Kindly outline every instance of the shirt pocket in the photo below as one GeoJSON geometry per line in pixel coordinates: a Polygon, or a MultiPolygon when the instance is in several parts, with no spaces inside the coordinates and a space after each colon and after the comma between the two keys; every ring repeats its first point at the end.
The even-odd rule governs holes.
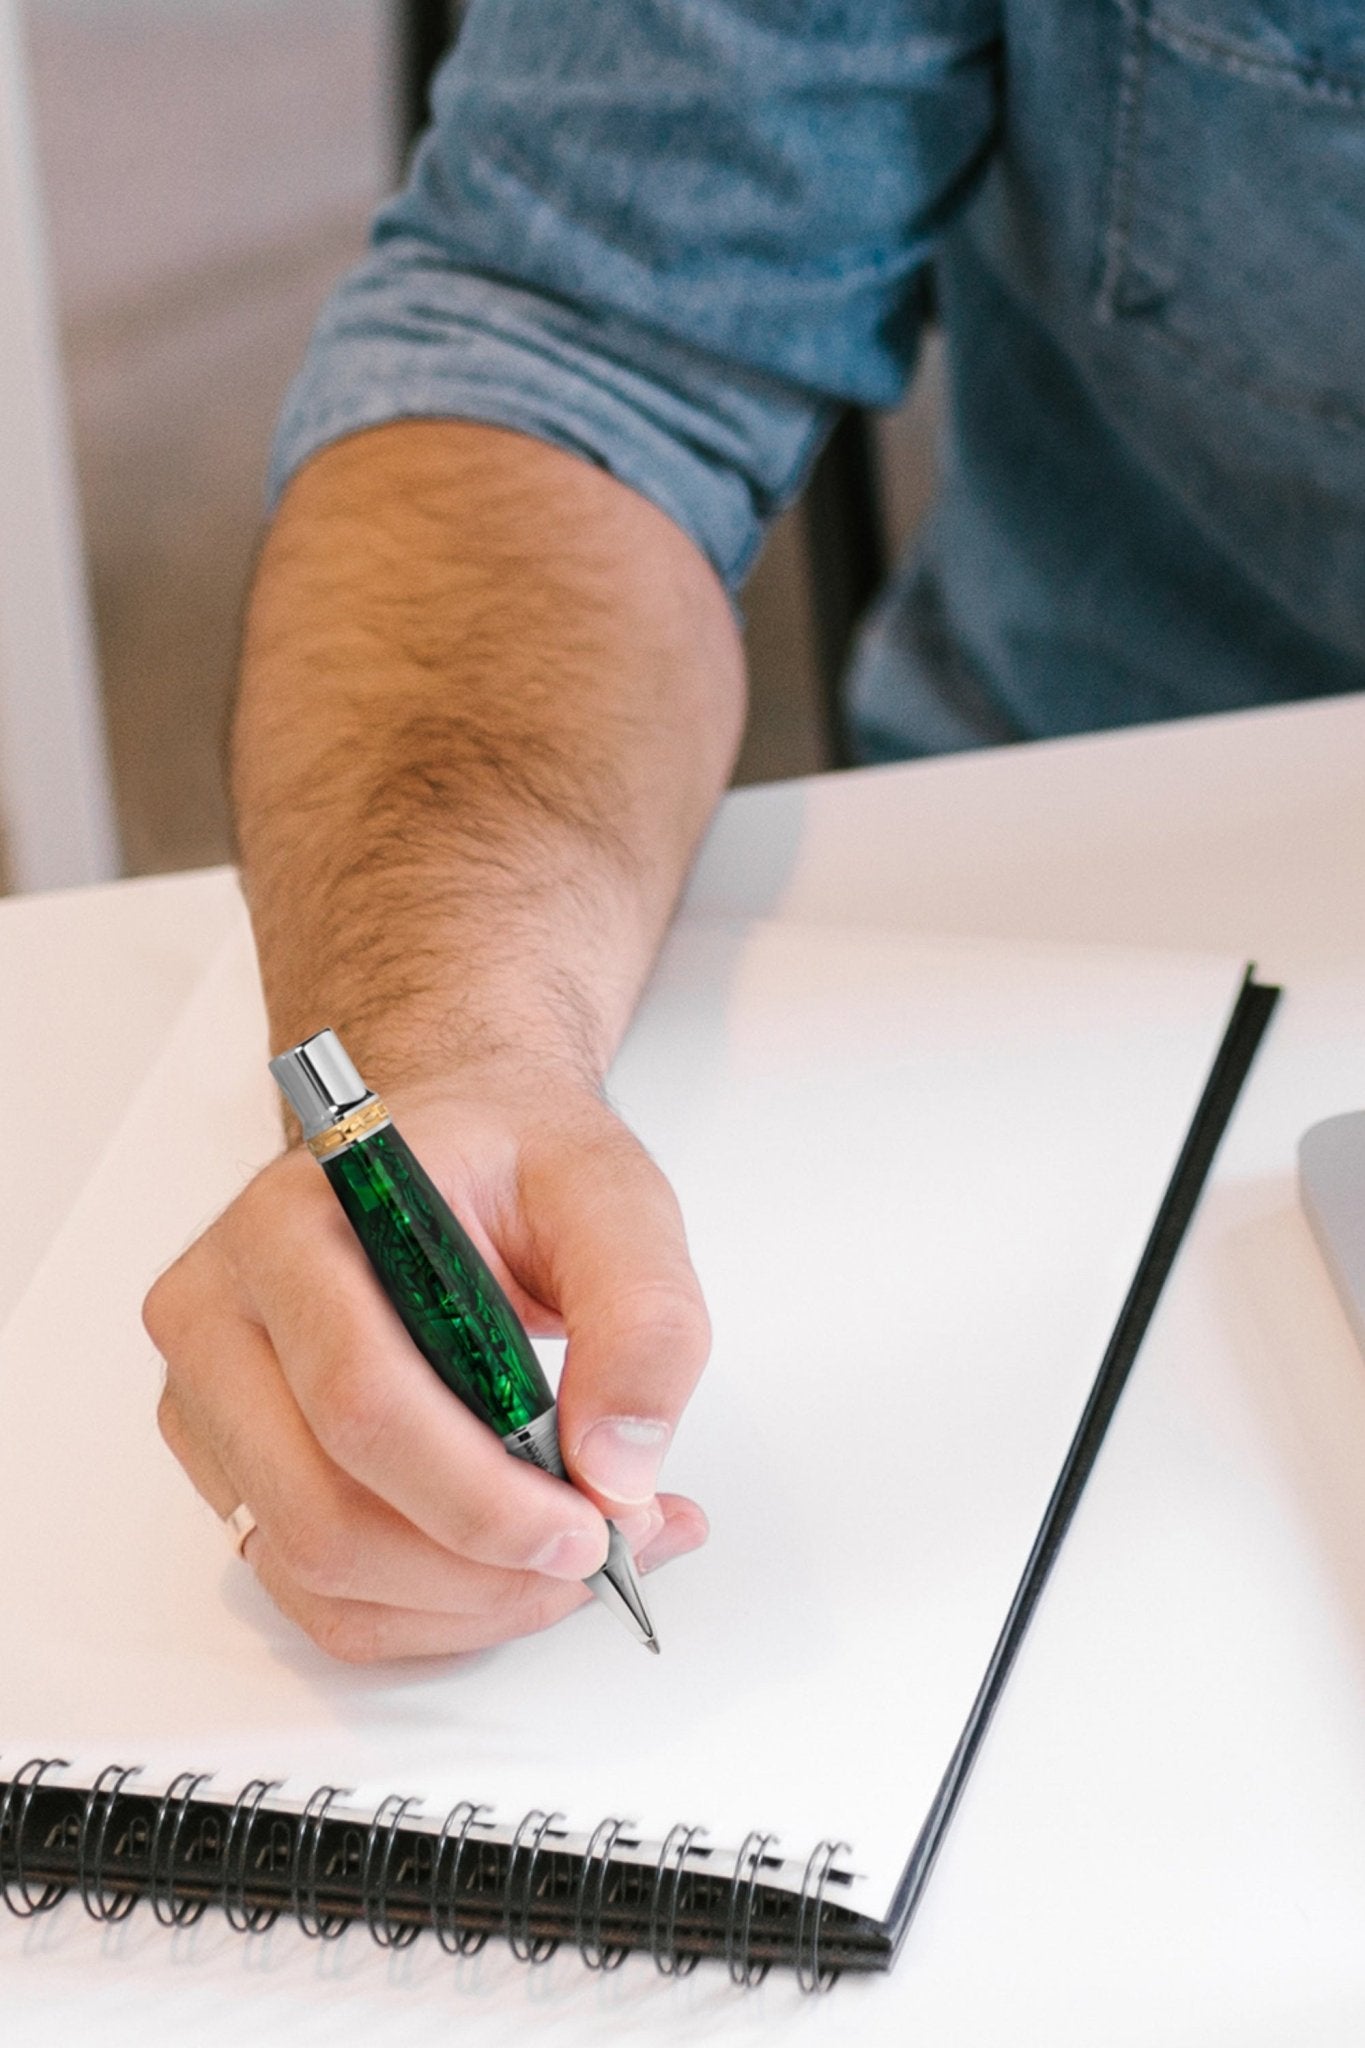
{"type": "Polygon", "coordinates": [[[1111,0],[1123,17],[1094,311],[1102,323],[1143,337],[1189,367],[1238,388],[1249,399],[1348,433],[1365,432],[1365,10],[1358,0],[1188,0],[1183,9],[1161,0],[1111,0]]]}

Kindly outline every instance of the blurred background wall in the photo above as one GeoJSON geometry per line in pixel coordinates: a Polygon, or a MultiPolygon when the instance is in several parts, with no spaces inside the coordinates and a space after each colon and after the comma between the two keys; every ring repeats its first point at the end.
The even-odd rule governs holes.
{"type": "MultiPolygon", "coordinates": [[[[369,211],[394,178],[397,153],[394,20],[390,0],[25,0],[32,104],[62,336],[110,744],[127,869],[137,874],[218,861],[230,855],[222,772],[223,738],[244,591],[259,533],[262,477],[273,419],[323,294],[362,242],[369,211]]],[[[806,553],[798,520],[790,515],[775,534],[746,599],[755,698],[740,780],[807,772],[824,764],[823,727],[811,645],[806,553]]],[[[932,361],[911,406],[884,427],[887,521],[894,537],[913,526],[930,485],[937,374],[932,361]]]]}
{"type": "Polygon", "coordinates": [[[27,0],[32,102],[65,358],[108,725],[126,859],[132,873],[222,860],[228,847],[221,771],[222,735],[243,590],[259,525],[263,467],[274,413],[327,284],[360,245],[368,212],[389,176],[386,19],[379,0],[27,0]]]}

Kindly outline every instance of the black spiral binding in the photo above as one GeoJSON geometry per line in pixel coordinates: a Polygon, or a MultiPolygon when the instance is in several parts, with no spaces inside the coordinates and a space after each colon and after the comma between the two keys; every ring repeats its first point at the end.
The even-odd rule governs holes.
{"type": "Polygon", "coordinates": [[[825,1913],[825,1894],[838,1857],[850,1854],[849,1843],[823,1840],[812,1851],[804,1872],[797,1922],[795,1968],[798,1987],[811,1995],[826,1992],[838,1978],[839,1969],[822,1966],[820,1948],[821,1931],[825,1913]]]}
{"type": "Polygon", "coordinates": [[[532,1808],[509,1837],[494,1825],[491,1809],[463,1800],[451,1808],[436,1834],[415,1819],[415,1800],[391,1794],[366,1819],[345,1807],[352,1795],[335,1785],[319,1785],[302,1806],[269,1804],[280,1782],[254,1777],[231,1803],[211,1797],[209,1772],[182,1771],[160,1793],[137,1790],[138,1767],[111,1764],[85,1789],[50,1782],[64,1760],[34,1758],[0,1784],[0,1899],[20,1918],[47,1911],[73,1888],[96,1921],[118,1923],[144,1894],[166,1928],[192,1926],[215,1901],[238,1932],[264,1932],[286,1911],[309,1938],[333,1940],[358,1919],[381,1948],[404,1949],[429,1925],[447,1954],[473,1956],[499,1927],[519,1960],[541,1964],[570,1938],[588,1968],[610,1973],[634,1950],[646,1950],[664,1976],[688,1975],[704,1953],[723,1955],[736,1986],[756,1986],[776,1959],[793,1962],[802,1991],[821,1992],[848,1966],[876,1967],[875,1950],[852,1939],[857,1915],[827,1902],[831,1882],[847,1883],[847,1844],[821,1842],[807,1862],[799,1894],[769,1883],[776,1837],[757,1831],[747,1837],[729,1877],[699,1827],[682,1824],[669,1831],[656,1860],[640,1860],[634,1824],[612,1816],[598,1824],[581,1852],[567,1850],[563,1815],[532,1808]]]}
{"type": "Polygon", "coordinates": [[[292,1865],[290,1909],[302,1932],[311,1939],[330,1940],[338,1938],[350,1923],[345,1913],[324,1913],[319,1907],[319,1860],[323,1828],[333,1803],[349,1794],[336,1786],[324,1785],[315,1789],[303,1807],[292,1865]]]}
{"type": "Polygon", "coordinates": [[[175,1884],[178,1851],[187,1815],[195,1794],[211,1777],[212,1773],[185,1771],[174,1779],[160,1800],[153,1823],[149,1856],[148,1894],[156,1919],[166,1927],[190,1927],[201,1917],[208,1904],[208,1897],[177,1895],[175,1884]]]}
{"type": "Polygon", "coordinates": [[[777,1842],[777,1836],[755,1830],[746,1837],[737,1858],[726,1924],[724,1954],[731,1979],[739,1988],[755,1988],[768,1973],[769,1965],[767,1959],[755,1959],[752,1954],[753,1923],[759,1883],[764,1859],[777,1842]]]}
{"type": "Polygon", "coordinates": [[[400,1949],[409,1946],[421,1930],[421,1923],[415,1920],[395,1922],[390,1916],[389,1899],[393,1858],[399,1828],[405,1815],[421,1803],[414,1798],[389,1795],[380,1804],[367,1830],[362,1858],[360,1891],[364,1902],[365,1923],[374,1941],[381,1947],[400,1949]],[[378,1850],[382,1838],[382,1855],[378,1850]]]}
{"type": "Polygon", "coordinates": [[[559,1813],[548,1814],[539,1809],[532,1809],[522,1818],[513,1836],[506,1881],[506,1901],[504,1913],[504,1933],[514,1955],[519,1960],[534,1965],[546,1962],[559,1946],[559,1937],[551,1934],[535,1936],[530,1925],[536,1899],[535,1880],[537,1868],[547,1837],[552,1836],[565,1817],[559,1813]]]}
{"type": "Polygon", "coordinates": [[[488,1825],[492,1810],[469,1801],[460,1801],[450,1810],[443,1823],[433,1859],[430,1892],[430,1921],[441,1947],[448,1953],[469,1956],[476,1954],[487,1943],[488,1927],[461,1925],[458,1919],[460,1884],[471,1833],[474,1828],[488,1825]],[[448,1852],[450,1859],[445,1894],[446,1904],[442,1905],[442,1874],[448,1852]]]}
{"type": "Polygon", "coordinates": [[[629,1944],[612,1943],[603,1937],[603,1918],[612,1871],[611,1856],[619,1844],[635,1846],[636,1838],[626,1832],[635,1824],[609,1817],[598,1824],[587,1844],[578,1883],[574,1913],[574,1937],[581,1959],[587,1967],[605,1973],[619,1967],[629,1952],[629,1944]]]}
{"type": "Polygon", "coordinates": [[[259,1779],[249,1781],[233,1804],[226,1829],[222,1855],[223,1868],[220,1901],[230,1925],[240,1932],[263,1932],[273,1925],[279,1915],[280,1907],[247,1901],[246,1891],[251,1869],[250,1853],[252,1838],[262,1803],[269,1792],[278,1789],[279,1782],[259,1779]]]}
{"type": "Polygon", "coordinates": [[[682,1900],[686,1859],[708,1832],[703,1828],[680,1823],[670,1830],[661,1848],[657,1864],[649,1930],[648,1947],[660,1975],[679,1977],[689,1974],[700,1959],[698,1951],[681,1953],[677,1945],[678,1918],[682,1900]]]}
{"type": "Polygon", "coordinates": [[[102,1770],[85,1798],[76,1851],[77,1883],[84,1908],[93,1919],[112,1924],[128,1916],[137,1901],[138,1893],[131,1888],[107,1889],[105,1882],[105,1864],[110,1826],[116,1801],[129,1781],[140,1773],[138,1766],[109,1765],[102,1770]]]}
{"type": "Polygon", "coordinates": [[[59,1880],[45,1880],[41,1892],[33,1892],[24,1869],[24,1850],[30,1810],[45,1773],[66,1766],[66,1758],[30,1759],[13,1776],[0,1800],[0,1896],[11,1913],[24,1919],[53,1909],[70,1889],[70,1884],[59,1880]],[[6,1843],[13,1868],[6,1863],[6,1843]]]}

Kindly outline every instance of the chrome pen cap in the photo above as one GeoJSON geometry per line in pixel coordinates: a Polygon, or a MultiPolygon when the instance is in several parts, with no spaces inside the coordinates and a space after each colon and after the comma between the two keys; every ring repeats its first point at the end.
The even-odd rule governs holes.
{"type": "Polygon", "coordinates": [[[305,1140],[315,1138],[370,1098],[371,1093],[333,1031],[327,1028],[270,1060],[270,1070],[300,1122],[305,1140]]]}

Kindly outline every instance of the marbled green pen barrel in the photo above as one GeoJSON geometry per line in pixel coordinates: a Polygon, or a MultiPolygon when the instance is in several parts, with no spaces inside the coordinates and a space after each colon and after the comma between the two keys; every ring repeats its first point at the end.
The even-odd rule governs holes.
{"type": "MultiPolygon", "coordinates": [[[[287,1098],[391,1304],[421,1354],[450,1390],[502,1439],[505,1450],[567,1482],[552,1392],[519,1319],[481,1254],[394,1126],[382,1101],[366,1087],[333,1031],[319,1033],[271,1061],[271,1071],[287,1098]]],[[[652,1651],[659,1649],[627,1545],[616,1525],[609,1522],[610,1548],[604,1566],[585,1582],[652,1651]]]]}

